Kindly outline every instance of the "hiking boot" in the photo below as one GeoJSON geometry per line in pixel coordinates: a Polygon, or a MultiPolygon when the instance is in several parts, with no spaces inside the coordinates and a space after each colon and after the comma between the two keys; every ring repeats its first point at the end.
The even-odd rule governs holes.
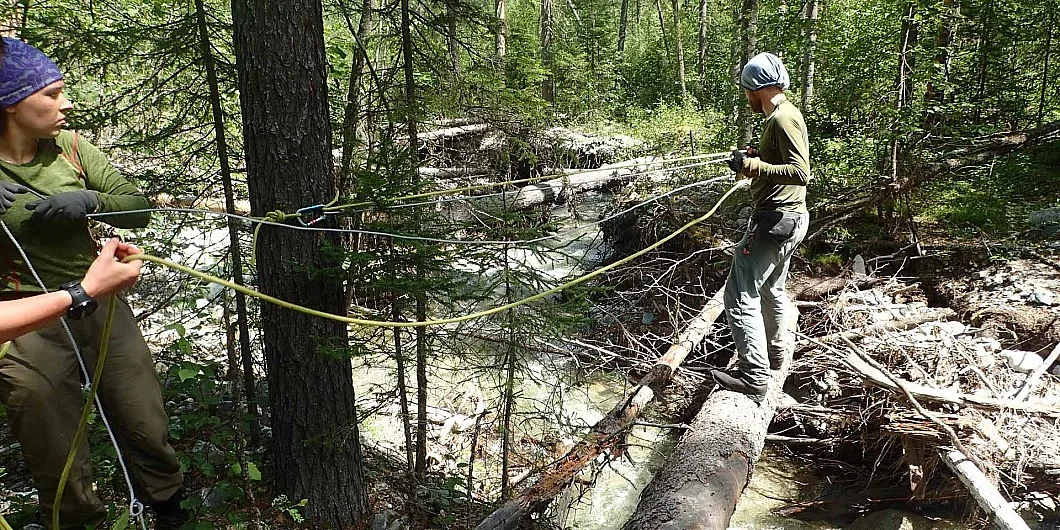
{"type": "Polygon", "coordinates": [[[155,530],[178,530],[189,521],[189,515],[187,511],[181,507],[181,503],[184,499],[184,494],[183,489],[180,489],[167,500],[150,505],[155,513],[155,530]]]}
{"type": "Polygon", "coordinates": [[[744,394],[756,403],[761,404],[767,392],[768,388],[767,384],[756,385],[748,382],[740,375],[733,375],[720,370],[711,370],[710,373],[715,382],[722,388],[735,392],[744,394]]]}

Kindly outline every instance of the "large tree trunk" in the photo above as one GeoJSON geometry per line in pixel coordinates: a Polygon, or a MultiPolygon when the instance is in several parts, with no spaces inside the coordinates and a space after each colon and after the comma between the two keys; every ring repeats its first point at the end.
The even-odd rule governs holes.
{"type": "MultiPolygon", "coordinates": [[[[214,130],[216,151],[218,157],[225,200],[226,211],[231,214],[237,213],[232,180],[232,174],[228,154],[223,111],[221,106],[219,82],[216,71],[209,34],[205,8],[202,0],[195,0],[196,15],[203,63],[207,76],[214,130]]],[[[242,369],[242,379],[248,414],[250,418],[250,442],[252,446],[258,446],[260,442],[259,414],[255,383],[254,362],[250,339],[246,297],[242,292],[236,291],[235,296],[239,347],[242,369]]],[[[239,222],[230,216],[227,221],[229,231],[232,280],[237,285],[244,285],[242,254],[240,246],[239,222]]],[[[230,323],[225,320],[226,330],[230,323]]]]}
{"type": "Polygon", "coordinates": [[[678,70],[678,77],[682,100],[687,99],[686,67],[685,63],[684,54],[682,28],[681,20],[682,16],[681,9],[681,0],[672,0],[674,23],[674,37],[676,48],[675,48],[678,70]]]}
{"type": "Polygon", "coordinates": [[[626,43],[628,28],[628,16],[629,0],[621,0],[620,15],[618,34],[618,38],[617,51],[620,58],[623,56],[626,43]]]}
{"type": "MultiPolygon", "coordinates": [[[[272,210],[293,211],[306,205],[325,203],[333,198],[334,184],[330,126],[327,93],[327,67],[324,49],[322,5],[315,0],[233,0],[233,20],[249,188],[253,213],[259,217],[272,210]]],[[[271,448],[272,480],[276,490],[291,499],[308,499],[307,511],[316,526],[347,527],[357,524],[367,509],[350,361],[332,353],[347,347],[347,325],[264,304],[262,314],[273,439],[271,448]]],[[[260,234],[256,256],[261,289],[268,294],[328,313],[345,314],[343,287],[332,274],[307,274],[304,270],[317,271],[341,266],[324,251],[325,243],[338,248],[340,240],[331,234],[265,229],[260,234]]]]}
{"type": "MultiPolygon", "coordinates": [[[[759,4],[759,0],[743,0],[740,14],[742,53],[740,64],[741,70],[755,54],[757,47],[757,35],[759,4]]],[[[752,111],[746,103],[741,104],[738,97],[737,102],[739,109],[739,145],[743,148],[751,143],[753,131],[753,118],[752,111]]]]}
{"type": "MultiPolygon", "coordinates": [[[[757,405],[745,395],[719,389],[710,396],[662,468],[643,491],[635,512],[625,525],[624,530],[674,529],[697,530],[726,530],[738,500],[749,481],[756,463],[761,454],[790,366],[791,352],[780,369],[774,371],[768,394],[761,405],[757,405]]],[[[797,315],[793,310],[788,326],[795,328],[797,315]]]]}
{"type": "Polygon", "coordinates": [[[817,33],[820,4],[820,0],[808,0],[807,11],[807,30],[804,57],[804,63],[802,83],[802,111],[807,114],[812,111],[814,92],[814,82],[816,66],[816,60],[815,56],[817,40],[817,33]]]}
{"type": "Polygon", "coordinates": [[[553,26],[553,0],[541,0],[540,27],[540,38],[542,62],[544,67],[548,73],[541,82],[541,89],[542,99],[550,104],[554,104],[555,91],[554,80],[552,73],[552,48],[553,26]]]}

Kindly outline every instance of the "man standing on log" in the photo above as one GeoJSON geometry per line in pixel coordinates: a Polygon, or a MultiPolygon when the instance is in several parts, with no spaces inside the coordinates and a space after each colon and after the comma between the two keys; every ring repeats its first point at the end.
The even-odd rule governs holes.
{"type": "Polygon", "coordinates": [[[806,187],[810,179],[809,146],[807,129],[802,114],[786,97],[784,91],[789,87],[789,76],[780,59],[770,53],[762,53],[752,58],[741,71],[740,82],[752,111],[766,115],[759,149],[734,150],[728,165],[740,176],[751,178],[751,190],[754,208],[747,232],[736,248],[726,285],[724,298],[726,313],[738,352],[738,368],[732,371],[711,370],[711,374],[720,387],[747,395],[759,404],[767,393],[771,369],[779,369],[794,345],[794,334],[787,324],[794,308],[786,295],[785,286],[791,256],[806,234],[809,219],[806,203],[806,187]]]}

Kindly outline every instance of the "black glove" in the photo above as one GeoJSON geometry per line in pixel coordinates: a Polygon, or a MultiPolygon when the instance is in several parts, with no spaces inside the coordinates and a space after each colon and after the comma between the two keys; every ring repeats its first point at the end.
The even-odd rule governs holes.
{"type": "Polygon", "coordinates": [[[745,158],[747,158],[745,154],[739,150],[733,150],[732,155],[728,163],[729,167],[738,174],[744,169],[744,162],[745,158]]]}
{"type": "Polygon", "coordinates": [[[16,198],[16,194],[28,192],[28,190],[25,186],[11,182],[0,182],[0,214],[6,213],[7,209],[11,207],[16,198]]]}
{"type": "Polygon", "coordinates": [[[27,203],[26,208],[34,211],[31,219],[41,221],[72,222],[86,219],[87,214],[95,212],[99,203],[96,193],[88,190],[79,190],[59,193],[42,200],[27,203]]]}

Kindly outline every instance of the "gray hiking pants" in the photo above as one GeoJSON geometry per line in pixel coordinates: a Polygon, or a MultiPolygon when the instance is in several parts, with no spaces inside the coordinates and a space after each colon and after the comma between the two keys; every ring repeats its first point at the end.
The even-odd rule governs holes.
{"type": "Polygon", "coordinates": [[[770,358],[780,361],[787,350],[794,347],[794,331],[783,323],[793,316],[788,313],[796,310],[790,302],[785,290],[790,260],[796,248],[806,236],[809,219],[808,213],[761,211],[753,215],[747,232],[736,248],[725,289],[724,299],[726,313],[738,354],[738,367],[745,381],[754,385],[765,385],[770,378],[770,358]]]}

